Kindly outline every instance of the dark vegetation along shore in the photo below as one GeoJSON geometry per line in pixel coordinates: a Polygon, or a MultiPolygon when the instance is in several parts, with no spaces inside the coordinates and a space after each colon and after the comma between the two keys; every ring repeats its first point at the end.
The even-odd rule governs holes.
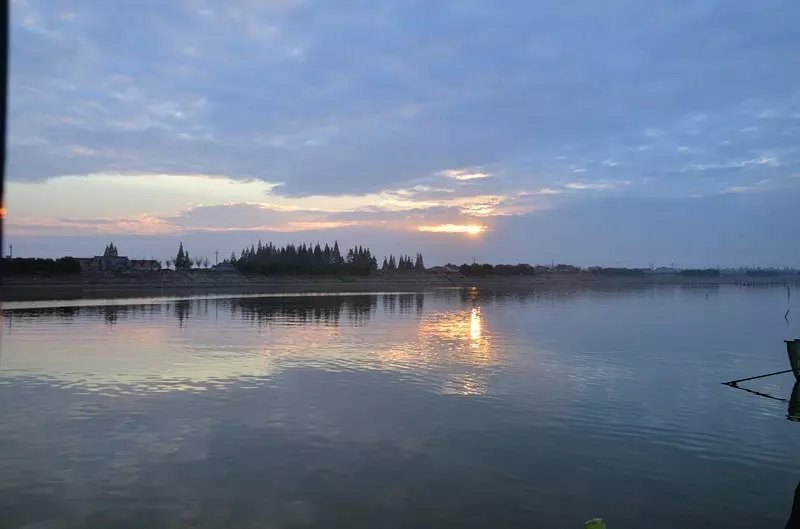
{"type": "Polygon", "coordinates": [[[192,259],[181,243],[175,257],[164,262],[152,259],[136,260],[121,256],[113,242],[106,246],[103,255],[90,258],[65,257],[57,259],[23,258],[5,258],[0,260],[0,273],[3,279],[0,301],[204,294],[417,291],[448,287],[481,287],[497,289],[522,289],[597,286],[619,287],[642,285],[797,284],[800,280],[797,271],[786,269],[741,269],[737,270],[660,268],[656,269],[591,267],[585,268],[562,264],[548,266],[524,264],[506,265],[478,264],[448,265],[426,268],[422,254],[384,257],[381,264],[368,248],[357,246],[341,253],[338,244],[276,246],[259,243],[242,250],[238,258],[234,255],[211,267],[207,258],[192,259]]]}
{"type": "Polygon", "coordinates": [[[800,284],[800,277],[796,273],[765,276],[749,276],[745,274],[722,275],[711,277],[695,277],[683,275],[639,275],[635,276],[599,275],[588,272],[521,275],[493,275],[471,276],[457,272],[427,271],[408,273],[376,273],[365,276],[326,275],[260,275],[220,274],[209,271],[178,272],[174,271],[144,272],[125,274],[104,273],[91,275],[81,274],[65,276],[17,276],[5,277],[0,293],[0,300],[10,301],[186,295],[205,294],[309,293],[342,292],[415,292],[448,287],[475,287],[499,290],[510,290],[596,288],[623,288],[664,285],[711,286],[726,284],[749,285],[800,284]]]}

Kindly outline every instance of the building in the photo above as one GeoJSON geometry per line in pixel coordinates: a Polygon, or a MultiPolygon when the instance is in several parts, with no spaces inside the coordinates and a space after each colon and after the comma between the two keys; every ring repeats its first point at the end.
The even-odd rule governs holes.
{"type": "Polygon", "coordinates": [[[645,272],[654,275],[672,275],[679,274],[680,270],[670,267],[660,267],[645,272]]]}
{"type": "Polygon", "coordinates": [[[234,265],[226,261],[222,261],[224,262],[218,264],[211,267],[212,271],[220,273],[237,273],[239,272],[234,265]]]}
{"type": "Polygon", "coordinates": [[[134,271],[149,271],[149,272],[161,270],[161,264],[159,261],[151,259],[149,260],[137,260],[133,259],[135,260],[130,260],[130,269],[134,271]]]}
{"type": "Polygon", "coordinates": [[[131,265],[131,261],[126,257],[96,256],[91,258],[74,258],[80,263],[82,273],[90,272],[113,271],[121,271],[130,269],[131,265]]]}
{"type": "Polygon", "coordinates": [[[128,257],[114,256],[96,256],[94,259],[92,264],[97,267],[97,270],[102,271],[122,271],[130,268],[130,261],[128,257]]]}
{"type": "Polygon", "coordinates": [[[576,273],[580,272],[580,268],[572,265],[562,264],[557,264],[554,269],[555,272],[562,273],[576,273]]]}
{"type": "Polygon", "coordinates": [[[94,258],[74,258],[80,265],[82,274],[90,271],[92,262],[94,258]]]}

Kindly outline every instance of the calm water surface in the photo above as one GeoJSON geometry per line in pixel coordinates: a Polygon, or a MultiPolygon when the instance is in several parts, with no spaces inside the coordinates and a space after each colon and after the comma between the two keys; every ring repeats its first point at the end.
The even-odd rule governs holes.
{"type": "Polygon", "coordinates": [[[474,290],[446,290],[423,294],[261,297],[85,303],[4,305],[0,362],[0,527],[59,527],[402,528],[438,527],[579,528],[588,517],[603,516],[610,528],[783,528],[800,475],[800,423],[787,420],[793,377],[789,374],[742,384],[773,399],[724,386],[719,382],[787,368],[783,340],[800,335],[800,290],[789,299],[785,288],[722,287],[501,294],[474,290]]]}

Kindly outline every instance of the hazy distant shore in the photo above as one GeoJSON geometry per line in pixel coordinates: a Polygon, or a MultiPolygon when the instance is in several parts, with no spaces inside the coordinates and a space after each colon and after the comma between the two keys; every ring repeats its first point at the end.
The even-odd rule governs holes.
{"type": "Polygon", "coordinates": [[[508,276],[466,277],[459,274],[418,273],[377,274],[370,276],[249,276],[202,273],[156,273],[125,277],[97,276],[82,276],[51,278],[41,277],[19,277],[5,278],[0,293],[0,301],[17,301],[136,297],[213,294],[304,293],[362,292],[366,293],[394,291],[416,292],[449,287],[479,287],[502,290],[520,290],[562,288],[624,288],[653,285],[711,286],[728,284],[743,285],[800,285],[800,276],[787,274],[767,277],[753,277],[745,275],[725,275],[718,277],[686,277],[675,275],[632,277],[598,276],[586,273],[560,274],[556,273],[531,276],[508,276]]]}

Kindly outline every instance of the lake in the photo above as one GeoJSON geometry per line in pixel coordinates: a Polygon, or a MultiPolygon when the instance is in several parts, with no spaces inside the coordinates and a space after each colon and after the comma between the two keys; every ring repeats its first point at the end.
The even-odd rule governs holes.
{"type": "Polygon", "coordinates": [[[790,373],[741,384],[758,394],[724,386],[720,382],[789,368],[783,340],[800,336],[800,291],[777,287],[673,287],[504,293],[465,289],[403,293],[4,303],[0,360],[0,528],[132,527],[327,528],[582,528],[584,520],[603,516],[609,528],[784,528],[800,476],[797,454],[800,423],[789,420],[794,379],[790,373]]]}

